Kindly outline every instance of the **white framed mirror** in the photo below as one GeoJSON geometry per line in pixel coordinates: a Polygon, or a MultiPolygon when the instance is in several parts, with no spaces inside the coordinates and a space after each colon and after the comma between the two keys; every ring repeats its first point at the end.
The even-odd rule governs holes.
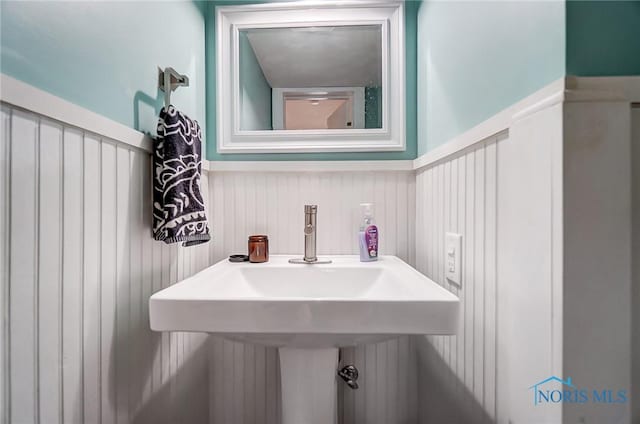
{"type": "Polygon", "coordinates": [[[219,153],[270,153],[405,151],[405,78],[404,5],[402,1],[313,1],[287,2],[216,7],[216,99],[217,149],[219,153]]]}

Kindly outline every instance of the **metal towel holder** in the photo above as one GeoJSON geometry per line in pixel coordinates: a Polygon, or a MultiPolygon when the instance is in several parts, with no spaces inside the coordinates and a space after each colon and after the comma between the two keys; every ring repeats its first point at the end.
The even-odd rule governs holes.
{"type": "Polygon", "coordinates": [[[164,92],[164,101],[165,107],[169,107],[171,100],[171,92],[182,86],[187,87],[189,86],[189,79],[187,75],[180,74],[171,67],[168,67],[163,70],[159,66],[158,71],[158,88],[164,92]]]}

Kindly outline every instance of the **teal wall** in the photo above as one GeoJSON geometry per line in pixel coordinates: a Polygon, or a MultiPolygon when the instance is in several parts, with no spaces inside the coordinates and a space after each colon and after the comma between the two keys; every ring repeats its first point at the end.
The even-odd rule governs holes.
{"type": "Polygon", "coordinates": [[[426,1],[421,4],[418,17],[418,156],[448,141],[544,86],[565,75],[565,5],[563,1],[541,2],[488,2],[482,1],[460,2],[426,1]]]}
{"type": "Polygon", "coordinates": [[[157,89],[157,66],[170,66],[189,76],[191,87],[179,89],[172,94],[172,103],[200,122],[203,127],[205,123],[204,4],[191,2],[48,2],[0,1],[1,23],[0,38],[1,47],[0,68],[1,72],[128,126],[146,132],[155,134],[158,113],[163,104],[163,93],[157,89]]]}
{"type": "Polygon", "coordinates": [[[178,89],[172,96],[173,103],[206,127],[208,159],[217,160],[301,160],[412,159],[446,142],[549,83],[567,74],[583,76],[608,75],[640,75],[640,1],[456,2],[406,0],[406,64],[407,150],[403,152],[377,153],[279,154],[218,155],[215,148],[215,4],[255,3],[255,0],[218,2],[46,2],[0,1],[0,71],[6,74],[133,128],[153,134],[163,97],[157,86],[156,66],[171,66],[190,76],[191,87],[178,89]]]}
{"type": "Polygon", "coordinates": [[[252,47],[247,36],[246,32],[240,32],[239,47],[240,55],[239,60],[240,102],[241,130],[272,130],[272,90],[265,77],[252,47]]]}
{"type": "Polygon", "coordinates": [[[416,157],[417,135],[417,115],[416,111],[417,93],[416,86],[417,82],[416,71],[417,43],[416,44],[418,2],[409,0],[406,4],[405,11],[406,43],[406,137],[407,149],[402,152],[338,153],[282,154],[217,154],[215,142],[216,132],[216,80],[215,70],[216,66],[215,39],[215,5],[256,3],[256,1],[221,1],[209,2],[207,10],[206,40],[207,98],[207,156],[208,160],[233,161],[249,160],[253,161],[268,160],[389,160],[412,159],[416,157]]]}
{"type": "Polygon", "coordinates": [[[365,87],[364,95],[365,105],[365,128],[382,128],[382,87],[365,87]]]}
{"type": "Polygon", "coordinates": [[[567,56],[566,61],[567,74],[581,76],[607,76],[640,75],[640,1],[568,1],[566,7],[567,56]]]}

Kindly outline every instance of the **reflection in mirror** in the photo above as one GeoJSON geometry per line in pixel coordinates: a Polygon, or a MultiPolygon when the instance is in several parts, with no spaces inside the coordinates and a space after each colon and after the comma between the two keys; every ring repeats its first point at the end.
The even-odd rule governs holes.
{"type": "Polygon", "coordinates": [[[356,26],[330,26],[240,29],[239,34],[239,95],[240,129],[244,131],[269,130],[293,130],[382,128],[382,25],[360,25],[356,26]]]}

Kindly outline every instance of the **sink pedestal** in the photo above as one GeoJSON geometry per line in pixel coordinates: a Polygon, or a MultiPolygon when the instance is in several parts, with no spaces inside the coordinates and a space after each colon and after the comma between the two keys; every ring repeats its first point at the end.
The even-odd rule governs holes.
{"type": "Polygon", "coordinates": [[[308,349],[300,348],[280,347],[279,352],[282,388],[282,424],[333,424],[337,422],[337,384],[336,375],[338,363],[338,348],[308,349]]]}

